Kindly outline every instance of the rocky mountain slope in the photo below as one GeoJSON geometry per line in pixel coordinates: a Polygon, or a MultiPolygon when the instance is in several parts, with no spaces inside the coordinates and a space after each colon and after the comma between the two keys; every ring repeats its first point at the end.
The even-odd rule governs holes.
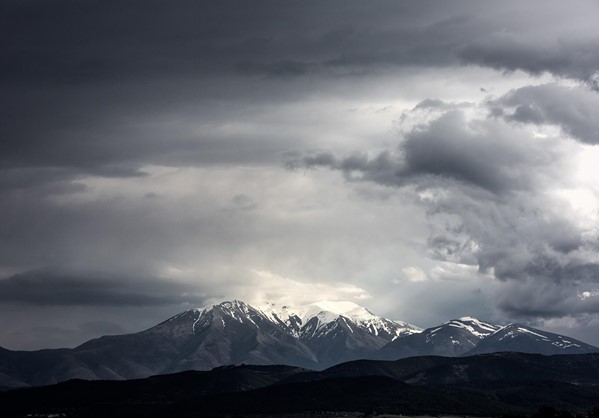
{"type": "Polygon", "coordinates": [[[554,354],[575,354],[597,352],[597,347],[592,346],[583,342],[567,337],[518,324],[511,324],[502,327],[482,340],[467,354],[477,354],[490,353],[504,351],[528,353],[536,353],[549,355],[554,354]]]}
{"type": "Polygon", "coordinates": [[[421,333],[407,334],[393,341],[383,348],[380,353],[380,358],[392,359],[421,355],[459,356],[468,352],[478,345],[484,338],[499,330],[500,326],[490,324],[471,317],[464,317],[457,319],[451,320],[441,325],[423,330],[421,333]]]}

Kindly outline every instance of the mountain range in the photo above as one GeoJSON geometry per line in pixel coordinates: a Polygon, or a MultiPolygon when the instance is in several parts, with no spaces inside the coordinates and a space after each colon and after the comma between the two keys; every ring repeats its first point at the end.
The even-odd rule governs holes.
{"type": "Polygon", "coordinates": [[[468,317],[451,320],[441,325],[423,330],[413,325],[380,317],[351,302],[321,302],[295,307],[270,304],[255,307],[240,301],[235,300],[186,311],[142,332],[132,334],[105,336],[91,340],[73,349],[57,349],[33,351],[13,351],[0,348],[0,388],[47,385],[71,379],[104,380],[123,380],[188,370],[208,370],[219,366],[241,364],[270,365],[279,364],[319,370],[344,362],[360,359],[394,360],[407,357],[429,355],[452,357],[508,351],[545,354],[579,354],[599,352],[598,348],[565,336],[550,333],[519,324],[500,326],[468,317]]]}

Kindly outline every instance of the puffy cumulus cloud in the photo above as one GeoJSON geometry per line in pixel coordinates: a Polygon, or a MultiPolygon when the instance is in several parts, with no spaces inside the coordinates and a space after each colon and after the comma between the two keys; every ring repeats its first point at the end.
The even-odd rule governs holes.
{"type": "MultiPolygon", "coordinates": [[[[510,124],[490,119],[471,119],[465,111],[448,106],[442,107],[436,105],[435,110],[438,116],[422,123],[413,123],[413,128],[404,133],[404,139],[397,150],[387,150],[372,156],[367,153],[356,153],[340,158],[330,152],[320,153],[288,161],[287,166],[291,168],[303,167],[329,167],[342,171],[348,180],[359,181],[370,181],[389,186],[404,186],[417,181],[419,185],[426,185],[432,190],[440,188],[448,181],[452,181],[478,192],[497,194],[530,190],[559,176],[564,163],[563,158],[557,148],[561,147],[557,138],[540,138],[528,142],[529,130],[515,127],[510,124]],[[546,168],[537,170],[533,168],[546,168]]],[[[430,105],[426,101],[412,109],[420,117],[421,110],[430,105]]],[[[411,119],[410,115],[403,114],[402,120],[411,119]]]]}
{"type": "MultiPolygon", "coordinates": [[[[579,298],[581,289],[596,288],[599,277],[597,221],[578,222],[576,205],[563,190],[583,190],[596,197],[599,191],[593,179],[581,183],[579,170],[587,145],[567,140],[567,135],[583,135],[593,123],[591,109],[595,93],[551,85],[542,85],[513,91],[495,100],[482,102],[478,107],[450,104],[427,100],[399,119],[409,122],[398,148],[371,155],[364,153],[339,157],[331,153],[311,155],[292,164],[311,168],[324,167],[343,172],[345,178],[352,182],[372,182],[399,189],[404,196],[411,196],[427,210],[430,229],[427,250],[430,258],[458,266],[471,266],[503,282],[495,291],[496,306],[510,316],[518,318],[547,318],[597,312],[593,298],[579,298]],[[537,94],[543,117],[535,120],[516,119],[508,113],[497,119],[497,105],[505,109],[526,105],[537,94]],[[570,95],[581,98],[583,111],[568,112],[570,95]],[[565,136],[545,126],[561,125],[565,136]],[[434,109],[434,114],[421,116],[423,109],[434,109]],[[556,100],[561,93],[565,94],[562,101],[556,100]],[[542,100],[546,93],[551,99],[542,100]],[[546,128],[542,135],[537,130],[546,128]]],[[[429,273],[429,277],[453,277],[439,265],[429,273]]],[[[596,205],[585,209],[597,212],[596,205]]],[[[571,106],[578,108],[576,99],[571,106]]]]}
{"type": "Polygon", "coordinates": [[[494,114],[510,121],[532,124],[541,126],[546,125],[555,125],[561,128],[565,134],[569,135],[577,140],[590,144],[599,144],[599,123],[594,116],[596,110],[599,106],[599,94],[584,88],[551,84],[544,85],[521,87],[491,102],[494,114]]]}

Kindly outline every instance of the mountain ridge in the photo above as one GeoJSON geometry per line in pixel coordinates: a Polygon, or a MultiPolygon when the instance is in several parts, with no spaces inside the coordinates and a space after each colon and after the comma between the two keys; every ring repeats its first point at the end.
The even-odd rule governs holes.
{"type": "Polygon", "coordinates": [[[403,415],[518,416],[530,415],[541,407],[551,407],[581,414],[596,406],[599,398],[599,354],[559,355],[550,356],[520,353],[495,353],[461,357],[421,356],[392,361],[360,360],[340,364],[322,371],[312,371],[300,368],[280,365],[264,366],[243,365],[218,367],[208,371],[190,371],[121,382],[73,380],[49,386],[13,390],[0,393],[3,416],[19,417],[44,415],[97,416],[184,417],[264,414],[282,416],[286,413],[301,412],[303,416],[333,416],[334,412],[361,411],[357,416],[374,411],[403,415]]]}

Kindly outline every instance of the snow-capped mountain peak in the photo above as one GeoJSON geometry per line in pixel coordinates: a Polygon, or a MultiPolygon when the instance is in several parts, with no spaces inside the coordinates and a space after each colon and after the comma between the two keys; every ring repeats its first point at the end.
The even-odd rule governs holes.
{"type": "Polygon", "coordinates": [[[211,329],[220,329],[228,335],[240,335],[243,326],[246,332],[259,332],[262,338],[274,337],[285,340],[285,344],[298,345],[300,351],[307,350],[308,356],[316,356],[322,364],[332,364],[337,361],[359,358],[380,349],[382,358],[386,356],[391,359],[406,356],[427,354],[457,356],[482,352],[517,351],[546,353],[589,352],[597,349],[576,340],[517,324],[501,326],[482,321],[472,316],[464,316],[424,330],[401,321],[393,321],[375,314],[351,301],[322,301],[296,306],[268,303],[255,307],[236,299],[189,311],[180,318],[186,318],[174,332],[172,327],[164,328],[168,335],[200,335],[211,329]]]}
{"type": "Polygon", "coordinates": [[[355,322],[359,323],[370,320],[377,317],[365,308],[358,305],[352,302],[346,301],[320,301],[298,307],[296,310],[297,314],[302,320],[304,324],[314,317],[318,318],[320,324],[325,325],[335,321],[341,316],[350,319],[355,322]]]}
{"type": "Polygon", "coordinates": [[[475,349],[472,354],[477,354],[501,351],[515,351],[532,353],[551,354],[561,353],[566,354],[570,353],[595,352],[597,348],[572,338],[544,331],[520,324],[516,323],[512,323],[502,327],[484,339],[475,349]]]}
{"type": "MultiPolygon", "coordinates": [[[[321,369],[346,361],[361,359],[383,359],[394,360],[406,357],[427,355],[456,356],[512,351],[546,354],[577,354],[599,352],[597,348],[571,338],[516,324],[501,327],[484,322],[472,317],[461,317],[423,331],[408,324],[378,316],[352,302],[318,302],[296,307],[265,304],[257,308],[237,299],[183,312],[151,328],[134,334],[107,336],[91,340],[73,349],[57,350],[56,356],[49,356],[44,352],[33,352],[29,355],[11,355],[11,359],[23,357],[25,364],[45,364],[46,370],[63,370],[59,375],[51,374],[42,379],[63,380],[75,377],[100,379],[137,378],[154,374],[175,372],[192,369],[203,370],[230,364],[286,364],[315,369],[321,369]]],[[[6,362],[10,367],[2,369],[0,360],[0,376],[10,376],[16,370],[10,361],[6,362]]],[[[49,380],[30,380],[34,384],[44,383],[49,380]]]]}
{"type": "Polygon", "coordinates": [[[413,325],[400,321],[395,321],[375,315],[367,309],[349,301],[321,301],[299,306],[278,306],[269,302],[257,308],[272,320],[285,326],[297,337],[301,337],[303,331],[308,331],[306,326],[310,321],[309,333],[313,336],[321,327],[326,327],[342,318],[348,319],[359,328],[375,336],[391,341],[402,335],[406,335],[421,332],[421,329],[413,325]]]}
{"type": "Polygon", "coordinates": [[[392,341],[383,351],[390,359],[408,356],[425,354],[430,355],[458,356],[463,354],[475,347],[487,336],[493,333],[499,327],[479,320],[472,317],[467,316],[457,319],[453,319],[440,325],[434,327],[428,328],[417,334],[405,335],[395,341],[392,341]]]}
{"type": "Polygon", "coordinates": [[[229,316],[237,320],[242,320],[246,318],[256,314],[258,312],[255,308],[248,304],[242,301],[236,300],[230,301],[224,301],[220,303],[210,305],[200,308],[191,309],[196,312],[202,315],[214,310],[217,310],[224,314],[229,316]]]}
{"type": "Polygon", "coordinates": [[[573,347],[578,348],[582,347],[581,343],[573,339],[559,335],[546,332],[515,323],[512,323],[500,328],[496,333],[500,341],[507,339],[511,339],[518,338],[521,334],[535,341],[548,343],[556,347],[563,348],[568,348],[573,347]]]}

